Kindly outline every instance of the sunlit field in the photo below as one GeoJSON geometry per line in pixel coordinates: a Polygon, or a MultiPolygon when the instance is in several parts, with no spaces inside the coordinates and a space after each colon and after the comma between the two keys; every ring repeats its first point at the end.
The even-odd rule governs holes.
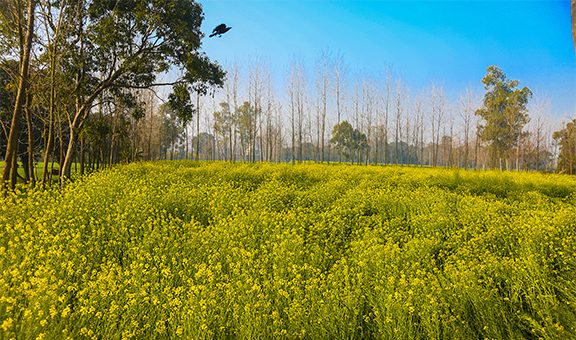
{"type": "Polygon", "coordinates": [[[183,161],[130,164],[87,176],[61,189],[16,192],[0,200],[0,338],[150,338],[261,338],[506,339],[568,339],[576,337],[576,177],[525,173],[481,172],[441,169],[381,166],[196,163],[183,161]]]}

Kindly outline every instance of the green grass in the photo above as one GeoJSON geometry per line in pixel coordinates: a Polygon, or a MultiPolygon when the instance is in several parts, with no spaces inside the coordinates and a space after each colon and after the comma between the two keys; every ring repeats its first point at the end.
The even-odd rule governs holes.
{"type": "Polygon", "coordinates": [[[131,164],[93,174],[60,190],[16,192],[0,200],[0,338],[66,338],[252,338],[515,339],[576,339],[576,177],[542,174],[459,171],[402,167],[372,167],[341,165],[291,165],[173,162],[131,164]]]}
{"type": "MultiPolygon", "coordinates": [[[[35,166],[34,171],[37,181],[41,181],[43,172],[43,162],[38,162],[33,165],[35,166]]],[[[22,178],[18,178],[18,183],[23,183],[25,182],[21,179],[25,177],[24,170],[22,166],[22,162],[18,162],[19,166],[18,167],[18,173],[22,178]]],[[[59,175],[55,174],[56,175],[52,175],[52,183],[59,183],[59,175]]],[[[71,172],[72,174],[76,173],[76,169],[77,167],[75,163],[72,164],[71,172]]],[[[3,171],[5,165],[5,161],[0,161],[0,171],[3,171]]],[[[54,170],[59,170],[59,164],[54,162],[54,170]]],[[[52,164],[48,164],[48,171],[50,172],[52,168],[52,164]]]]}

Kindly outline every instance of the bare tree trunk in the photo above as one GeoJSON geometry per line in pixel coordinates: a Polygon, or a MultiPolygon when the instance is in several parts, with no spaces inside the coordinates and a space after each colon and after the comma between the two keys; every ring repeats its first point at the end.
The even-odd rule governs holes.
{"type": "Polygon", "coordinates": [[[196,132],[195,161],[198,161],[199,159],[200,138],[199,131],[200,133],[200,95],[198,92],[196,95],[196,103],[197,113],[196,111],[197,117],[196,132]]]}
{"type": "MultiPolygon", "coordinates": [[[[335,81],[336,98],[337,114],[337,125],[341,124],[341,117],[342,83],[342,74],[343,72],[342,57],[340,56],[336,59],[334,71],[335,81]]],[[[342,149],[340,146],[338,149],[338,160],[341,164],[342,160],[342,149]]]]}
{"type": "Polygon", "coordinates": [[[80,174],[81,176],[84,175],[85,171],[84,156],[84,138],[80,138],[80,149],[79,154],[80,170],[80,174]]]}
{"type": "Polygon", "coordinates": [[[23,50],[19,73],[19,78],[16,99],[11,124],[10,133],[8,137],[5,159],[5,165],[3,173],[3,182],[2,187],[6,190],[9,179],[11,189],[14,189],[16,185],[17,173],[18,140],[20,129],[20,125],[24,101],[28,86],[29,68],[32,43],[33,41],[36,0],[29,0],[27,12],[27,21],[26,38],[23,50]]]}
{"type": "Polygon", "coordinates": [[[113,157],[114,151],[113,153],[114,148],[115,138],[115,128],[114,111],[112,110],[111,109],[110,114],[111,136],[110,141],[109,155],[109,159],[108,164],[109,162],[109,166],[111,169],[114,160],[113,157]]]}
{"type": "Polygon", "coordinates": [[[370,156],[372,134],[372,131],[374,103],[374,92],[371,84],[367,84],[365,81],[363,88],[363,101],[365,111],[365,115],[367,136],[367,143],[365,163],[367,165],[371,163],[370,156]]]}
{"type": "Polygon", "coordinates": [[[399,143],[401,139],[400,133],[401,117],[402,112],[401,107],[401,100],[400,96],[401,96],[400,92],[399,83],[397,83],[396,88],[396,108],[395,131],[395,158],[394,162],[397,166],[398,165],[400,160],[399,157],[400,157],[399,150],[399,143]]]}
{"type": "Polygon", "coordinates": [[[31,114],[32,96],[29,90],[28,93],[27,98],[25,106],[26,119],[28,134],[28,141],[27,163],[28,161],[27,167],[29,170],[29,178],[27,180],[33,188],[36,184],[36,179],[34,169],[35,169],[34,162],[34,149],[33,130],[31,114]]]}
{"type": "Polygon", "coordinates": [[[389,110],[390,89],[391,85],[391,77],[390,73],[388,73],[386,83],[386,94],[385,101],[384,134],[384,164],[388,164],[389,162],[388,134],[389,110]]]}
{"type": "Polygon", "coordinates": [[[321,131],[320,135],[321,143],[320,152],[321,154],[320,159],[323,163],[325,159],[324,153],[325,147],[325,128],[326,124],[327,104],[327,94],[328,72],[328,63],[327,56],[324,56],[322,72],[322,99],[321,122],[321,131]]]}
{"type": "Polygon", "coordinates": [[[295,76],[294,71],[295,73],[294,66],[292,68],[292,72],[290,88],[290,106],[291,114],[290,118],[291,124],[291,138],[292,136],[291,145],[291,158],[292,164],[295,164],[295,110],[296,112],[295,105],[295,85],[294,78],[295,76]]]}
{"type": "Polygon", "coordinates": [[[461,116],[463,120],[464,138],[464,167],[466,170],[469,166],[470,156],[470,148],[469,146],[471,123],[473,113],[472,100],[472,93],[470,89],[466,89],[466,92],[464,96],[461,100],[462,110],[461,116]]]}

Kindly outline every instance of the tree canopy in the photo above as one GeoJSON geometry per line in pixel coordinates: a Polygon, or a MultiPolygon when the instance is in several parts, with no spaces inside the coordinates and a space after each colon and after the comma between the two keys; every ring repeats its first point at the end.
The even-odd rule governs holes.
{"type": "Polygon", "coordinates": [[[576,174],[576,119],[573,119],[565,125],[566,126],[562,129],[553,133],[553,137],[558,143],[560,147],[560,153],[558,158],[558,162],[557,171],[563,173],[572,174],[576,174]]]}
{"type": "Polygon", "coordinates": [[[479,136],[485,141],[489,143],[490,151],[490,157],[492,166],[501,165],[502,159],[507,161],[510,156],[510,152],[520,141],[523,131],[524,126],[528,123],[529,119],[526,107],[528,100],[532,94],[531,90],[527,86],[521,89],[517,89],[519,82],[516,80],[509,80],[503,71],[498,66],[489,66],[487,70],[487,74],[483,77],[482,82],[486,91],[483,102],[483,106],[474,113],[483,119],[483,123],[479,127],[479,136]]]}
{"type": "Polygon", "coordinates": [[[343,151],[347,158],[354,157],[355,152],[363,150],[368,147],[368,143],[366,135],[357,129],[354,129],[348,121],[345,120],[340,123],[334,126],[332,132],[332,136],[331,143],[335,145],[338,149],[343,151]]]}

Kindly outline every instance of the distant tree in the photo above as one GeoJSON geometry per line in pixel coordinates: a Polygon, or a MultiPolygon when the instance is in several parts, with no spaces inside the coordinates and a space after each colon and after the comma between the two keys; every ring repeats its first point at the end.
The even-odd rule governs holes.
{"type": "Polygon", "coordinates": [[[389,164],[389,143],[388,145],[389,139],[389,131],[388,127],[389,121],[390,97],[391,85],[392,75],[390,69],[388,69],[386,79],[386,92],[384,100],[384,121],[383,125],[384,129],[384,142],[383,140],[384,148],[384,153],[383,160],[384,164],[389,164]]]}
{"type": "Polygon", "coordinates": [[[220,102],[220,110],[213,113],[213,118],[214,122],[213,126],[216,137],[221,136],[222,140],[223,153],[224,159],[232,160],[231,153],[232,155],[232,140],[233,116],[230,110],[229,102],[220,102]]]}
{"type": "MultiPolygon", "coordinates": [[[[343,98],[343,81],[345,70],[345,64],[344,66],[342,55],[338,55],[335,60],[334,65],[334,84],[336,104],[337,122],[337,126],[341,122],[343,98]]],[[[342,156],[341,151],[340,150],[338,158],[340,163],[342,156]]]]}
{"type": "Polygon", "coordinates": [[[444,91],[442,87],[432,86],[431,93],[431,125],[432,147],[432,165],[434,166],[438,165],[439,161],[439,157],[438,157],[441,135],[440,129],[444,123],[445,109],[445,100],[444,91]]]}
{"type": "Polygon", "coordinates": [[[213,155],[216,147],[216,139],[214,135],[202,131],[199,135],[193,137],[192,140],[193,144],[199,148],[198,153],[199,151],[200,158],[206,160],[211,159],[211,155],[213,155]]]}
{"type": "Polygon", "coordinates": [[[479,135],[481,139],[489,143],[490,159],[490,165],[493,167],[499,166],[502,170],[502,160],[506,160],[506,168],[510,170],[509,161],[511,156],[511,152],[519,143],[522,136],[524,126],[528,123],[529,119],[526,107],[528,100],[532,94],[529,88],[516,89],[519,84],[518,80],[509,80],[501,69],[496,66],[488,66],[487,73],[482,79],[486,92],[484,96],[483,107],[474,112],[485,121],[480,127],[479,135]]]}
{"type": "Polygon", "coordinates": [[[303,153],[304,122],[304,108],[306,100],[306,80],[303,67],[300,63],[294,63],[291,68],[291,72],[288,89],[290,100],[290,117],[292,141],[292,162],[294,163],[297,157],[299,162],[301,162],[303,153]],[[296,157],[296,144],[298,144],[298,154],[296,157]]]}
{"type": "Polygon", "coordinates": [[[333,127],[332,133],[332,137],[330,141],[334,146],[338,149],[339,153],[344,154],[348,159],[351,154],[351,149],[353,141],[353,129],[352,125],[348,122],[344,120],[338,124],[333,127]]]}
{"type": "Polygon", "coordinates": [[[329,76],[329,55],[327,52],[323,52],[320,58],[316,83],[317,91],[320,98],[320,103],[318,113],[317,122],[318,124],[317,129],[319,137],[319,153],[320,155],[319,160],[324,163],[325,157],[325,143],[327,107],[327,95],[329,76]]]}
{"type": "Polygon", "coordinates": [[[332,137],[330,141],[339,150],[350,160],[354,162],[356,151],[361,153],[368,148],[368,140],[366,135],[357,129],[354,129],[350,123],[345,120],[334,126],[332,132],[332,137]]]}
{"type": "Polygon", "coordinates": [[[246,101],[236,110],[237,115],[238,132],[240,145],[240,151],[242,159],[245,161],[247,160],[252,161],[252,156],[256,154],[256,150],[252,150],[256,145],[253,141],[253,136],[254,128],[257,116],[255,107],[250,104],[252,103],[246,101]]]}
{"type": "Polygon", "coordinates": [[[359,156],[359,160],[361,163],[362,159],[362,155],[368,150],[369,150],[368,140],[366,134],[363,133],[357,129],[353,129],[352,140],[352,148],[353,152],[357,152],[359,156]]]}
{"type": "Polygon", "coordinates": [[[564,128],[560,130],[553,133],[553,137],[559,144],[560,148],[560,152],[558,160],[557,172],[572,174],[576,174],[576,119],[571,120],[573,121],[568,122],[564,128]]]}
{"type": "Polygon", "coordinates": [[[473,104],[474,106],[474,98],[471,90],[467,88],[464,95],[460,97],[460,116],[462,119],[462,123],[464,148],[463,163],[465,169],[469,168],[470,158],[470,133],[472,125],[472,121],[474,112],[473,104]]]}

